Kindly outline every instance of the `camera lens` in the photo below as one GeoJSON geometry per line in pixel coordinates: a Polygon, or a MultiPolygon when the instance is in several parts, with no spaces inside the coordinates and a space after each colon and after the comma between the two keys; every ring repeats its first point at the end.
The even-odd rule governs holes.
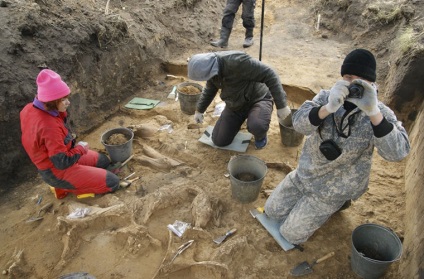
{"type": "Polygon", "coordinates": [[[348,86],[349,93],[348,97],[351,98],[362,98],[364,89],[361,85],[357,84],[350,84],[352,85],[348,86]]]}

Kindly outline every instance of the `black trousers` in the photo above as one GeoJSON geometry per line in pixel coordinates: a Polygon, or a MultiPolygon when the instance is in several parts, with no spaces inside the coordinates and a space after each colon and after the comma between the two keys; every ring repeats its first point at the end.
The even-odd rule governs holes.
{"type": "Polygon", "coordinates": [[[215,145],[223,147],[231,144],[235,136],[236,136],[245,120],[247,119],[247,129],[254,136],[255,140],[261,140],[266,136],[269,129],[273,107],[273,99],[263,99],[252,106],[249,110],[241,111],[233,111],[227,108],[224,109],[216,123],[212,133],[212,140],[215,145]]]}
{"type": "Polygon", "coordinates": [[[229,29],[233,28],[234,19],[240,5],[242,5],[242,13],[241,17],[243,22],[243,27],[249,30],[253,30],[255,26],[254,12],[256,0],[227,0],[226,6],[223,13],[222,26],[229,29]]]}

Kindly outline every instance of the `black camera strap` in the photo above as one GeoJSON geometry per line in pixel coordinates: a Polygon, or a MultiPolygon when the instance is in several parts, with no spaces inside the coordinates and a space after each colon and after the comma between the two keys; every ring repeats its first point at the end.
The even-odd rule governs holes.
{"type": "Polygon", "coordinates": [[[350,115],[351,110],[346,110],[342,117],[338,128],[335,119],[334,114],[332,114],[332,117],[335,128],[336,126],[336,131],[339,136],[344,138],[348,138],[351,134],[351,127],[354,123],[354,116],[360,112],[359,108],[357,111],[351,114],[350,115]],[[343,123],[345,119],[348,116],[346,125],[343,128],[343,123]],[[348,131],[347,136],[344,132],[344,131],[348,126],[348,131]]]}
{"type": "MultiPolygon", "coordinates": [[[[350,136],[351,132],[351,125],[355,124],[354,123],[354,116],[360,112],[360,110],[359,109],[352,114],[350,116],[349,114],[354,108],[350,110],[346,110],[341,119],[341,121],[339,127],[338,127],[335,119],[334,114],[332,114],[332,118],[334,126],[338,136],[340,137],[347,138],[350,136]],[[342,126],[346,116],[348,116],[348,120],[345,126],[344,127],[342,126]],[[347,136],[344,132],[344,130],[348,127],[349,127],[348,133],[347,136]]],[[[322,141],[323,139],[321,133],[321,127],[322,125],[321,124],[318,128],[319,135],[321,139],[322,141]]]]}

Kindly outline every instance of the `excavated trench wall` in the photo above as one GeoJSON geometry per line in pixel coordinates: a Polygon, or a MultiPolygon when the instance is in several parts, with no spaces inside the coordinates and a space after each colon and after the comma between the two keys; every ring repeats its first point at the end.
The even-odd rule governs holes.
{"type": "Polygon", "coordinates": [[[411,145],[411,151],[407,158],[405,170],[405,189],[406,193],[405,216],[405,231],[403,247],[403,255],[400,266],[402,278],[424,278],[424,234],[422,233],[424,229],[424,205],[422,201],[424,200],[424,171],[423,167],[424,161],[424,146],[422,130],[424,123],[424,94],[422,84],[424,77],[424,51],[418,49],[407,54],[394,52],[392,56],[392,66],[386,79],[387,83],[386,92],[390,93],[386,101],[389,107],[393,108],[397,115],[407,129],[411,145]]]}
{"type": "Polygon", "coordinates": [[[424,177],[424,168],[422,167],[424,163],[424,137],[422,132],[422,128],[424,124],[424,103],[422,103],[418,116],[415,121],[413,127],[409,133],[412,149],[406,164],[405,175],[406,201],[405,226],[405,233],[403,246],[403,254],[400,266],[401,270],[402,278],[424,278],[424,216],[424,189],[423,185],[424,177]]]}

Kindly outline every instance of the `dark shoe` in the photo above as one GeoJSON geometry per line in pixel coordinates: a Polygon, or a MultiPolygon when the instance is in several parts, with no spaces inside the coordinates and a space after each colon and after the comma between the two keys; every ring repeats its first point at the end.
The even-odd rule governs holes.
{"type": "Polygon", "coordinates": [[[210,43],[212,46],[224,48],[228,47],[228,41],[227,41],[220,39],[217,41],[213,41],[210,43]]]}
{"type": "Polygon", "coordinates": [[[247,37],[244,42],[243,45],[244,48],[247,48],[253,45],[254,43],[253,37],[247,37]]]}
{"type": "Polygon", "coordinates": [[[228,46],[228,42],[232,29],[227,29],[229,28],[222,27],[220,33],[220,38],[218,41],[214,41],[210,43],[213,46],[218,47],[225,48],[228,46]]]}
{"type": "Polygon", "coordinates": [[[259,150],[260,149],[264,148],[267,144],[267,137],[266,135],[263,139],[259,140],[255,140],[255,148],[259,150]]]}
{"type": "Polygon", "coordinates": [[[350,207],[351,205],[351,200],[347,200],[337,212],[343,211],[344,210],[350,207]]]}

